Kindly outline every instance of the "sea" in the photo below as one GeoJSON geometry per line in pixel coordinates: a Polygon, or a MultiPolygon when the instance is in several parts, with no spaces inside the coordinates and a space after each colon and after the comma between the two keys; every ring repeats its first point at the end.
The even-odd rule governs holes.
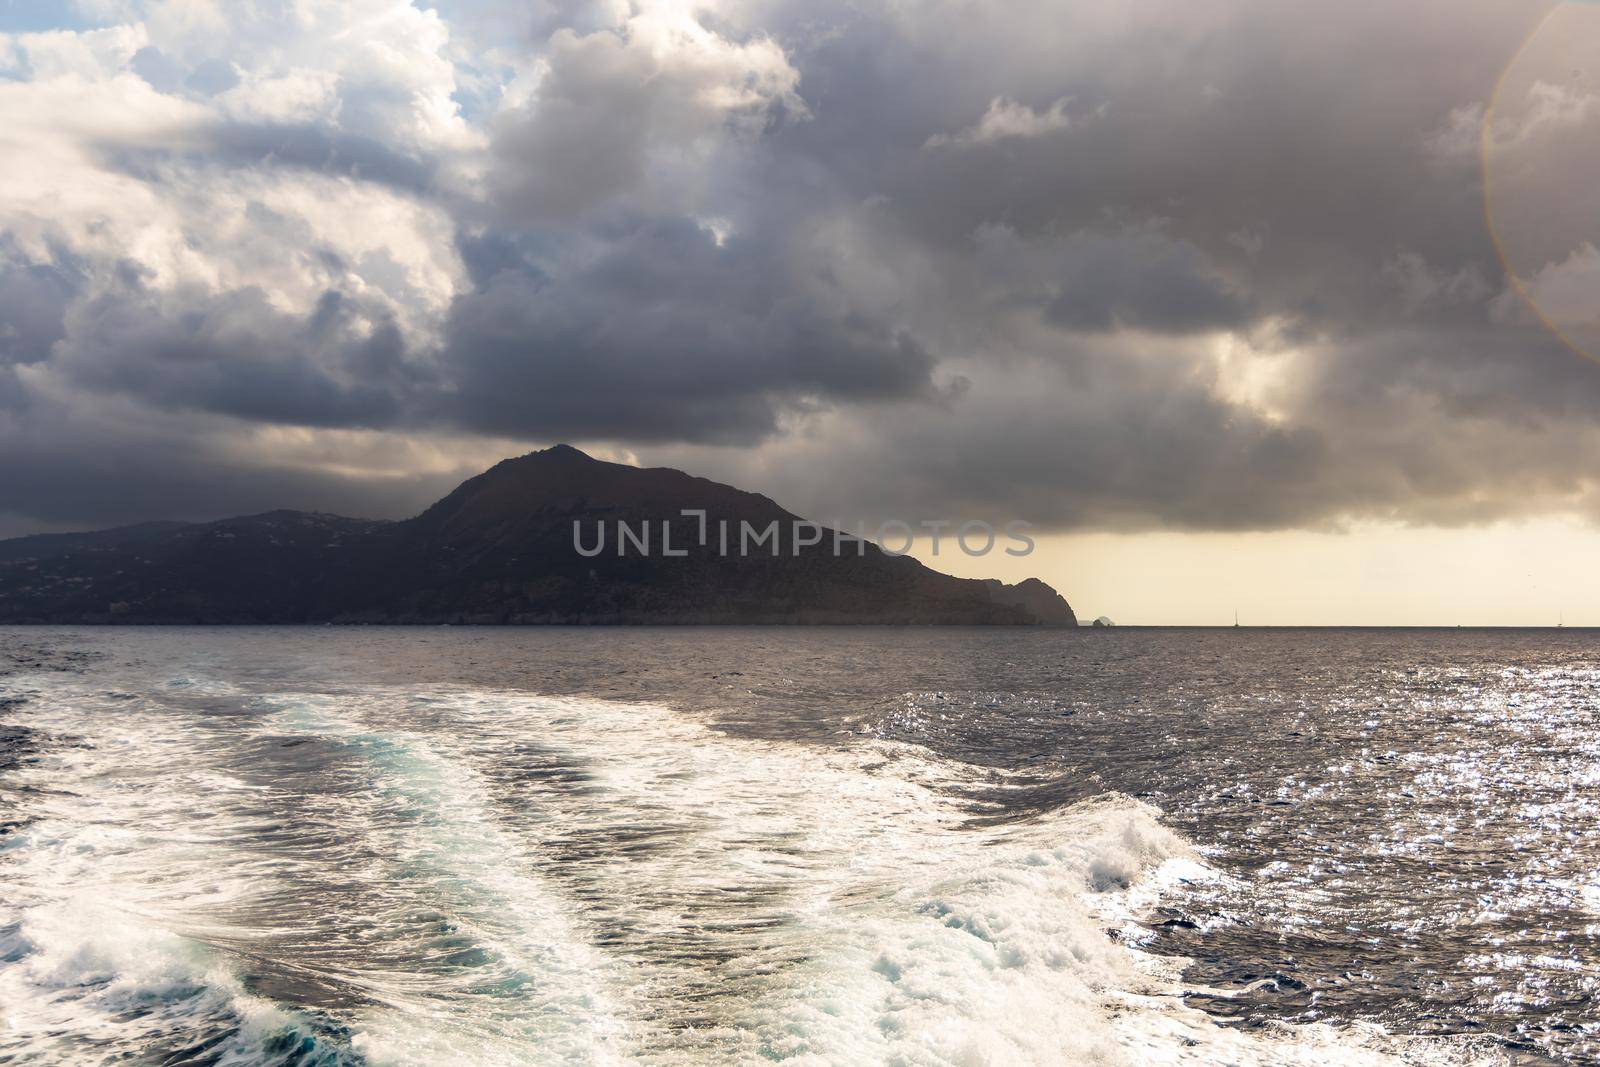
{"type": "Polygon", "coordinates": [[[316,628],[0,628],[0,1064],[321,1065],[734,1064],[907,1065],[1600,1063],[1600,633],[1569,630],[770,628],[316,628]]]}

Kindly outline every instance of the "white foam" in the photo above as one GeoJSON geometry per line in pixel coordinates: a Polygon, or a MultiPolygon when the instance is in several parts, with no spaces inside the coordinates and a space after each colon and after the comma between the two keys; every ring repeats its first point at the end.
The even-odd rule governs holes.
{"type": "MultiPolygon", "coordinates": [[[[179,708],[135,701],[109,706],[61,682],[27,708],[41,723],[94,740],[98,747],[58,751],[31,775],[74,792],[40,801],[37,820],[0,859],[5,919],[18,927],[17,962],[0,965],[0,995],[12,1020],[0,1051],[49,1052],[55,1031],[148,1039],[117,1014],[134,1001],[170,1008],[150,1025],[172,1030],[173,1014],[237,1021],[230,1058],[266,1063],[265,1036],[310,1022],[245,992],[234,961],[273,954],[293,968],[296,936],[320,949],[317,975],[363,996],[328,1012],[349,1029],[351,1051],[374,1063],[718,1063],[781,1059],[803,1064],[1391,1063],[1459,1055],[1443,1043],[1400,1043],[1373,1029],[1285,1028],[1262,1035],[1223,1029],[1183,1003],[1172,975],[1107,936],[1174,878],[1205,876],[1192,851],[1147,805],[1116,795],[1010,826],[973,827],[955,789],[971,771],[911,747],[869,742],[844,752],[731,737],[664,707],[478,691],[273,694],[222,730],[199,733],[179,708]],[[349,837],[368,915],[343,915],[322,878],[337,854],[263,854],[247,813],[279,800],[229,747],[281,734],[327,742],[366,789],[331,793],[308,810],[349,837]],[[436,914],[478,953],[468,965],[431,969],[337,951],[358,923],[378,923],[405,951],[419,912],[436,914]],[[296,898],[314,922],[283,914],[270,930],[230,920],[296,898]]],[[[183,688],[245,700],[222,682],[193,678],[183,688]]]]}
{"type": "Polygon", "coordinates": [[[107,710],[90,696],[57,679],[35,678],[39,699],[27,709],[40,727],[77,738],[27,773],[41,789],[29,805],[33,821],[7,841],[0,858],[0,961],[0,1005],[4,1005],[0,1050],[20,1062],[82,1062],[85,1038],[103,1059],[147,1055],[156,1047],[184,1048],[205,1032],[232,1032],[215,1050],[223,1063],[249,1063],[272,1037],[316,1041],[304,1019],[245,992],[236,975],[204,945],[175,931],[184,912],[234,898],[249,889],[248,880],[229,870],[223,851],[189,825],[195,780],[181,771],[194,740],[185,740],[160,718],[104,723],[93,737],[93,714],[107,710]],[[156,768],[146,761],[170,758],[172,765],[156,768]],[[117,770],[132,751],[133,763],[117,770]]]}
{"type": "Polygon", "coordinates": [[[271,726],[339,740],[361,752],[372,770],[376,809],[352,821],[352,829],[376,838],[389,863],[374,875],[393,878],[403,870],[408,892],[430,908],[439,910],[494,960],[498,980],[533,978],[530,996],[508,1004],[482,1003],[476,1012],[437,1010],[441,994],[459,995],[458,990],[437,987],[384,990],[380,974],[362,984],[386,993],[390,1004],[361,1014],[353,1045],[368,1058],[384,1063],[433,1063],[469,1060],[478,1064],[524,1065],[532,1052],[549,1062],[612,1063],[625,1027],[615,1002],[625,996],[614,966],[590,946],[594,935],[574,909],[541,879],[512,836],[496,822],[482,777],[465,761],[444,756],[425,735],[393,728],[375,731],[351,717],[341,717],[339,702],[306,696],[282,702],[287,711],[272,718],[271,726]],[[401,832],[387,834],[382,812],[397,803],[424,814],[401,832]]]}

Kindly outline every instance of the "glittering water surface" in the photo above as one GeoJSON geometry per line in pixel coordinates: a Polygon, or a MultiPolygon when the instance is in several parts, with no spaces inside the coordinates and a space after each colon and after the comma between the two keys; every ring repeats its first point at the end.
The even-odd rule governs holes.
{"type": "Polygon", "coordinates": [[[1587,633],[1458,631],[520,630],[315,629],[0,630],[0,1063],[315,1064],[803,1062],[818,1064],[1600,1062],[1600,639],[1587,633]]]}

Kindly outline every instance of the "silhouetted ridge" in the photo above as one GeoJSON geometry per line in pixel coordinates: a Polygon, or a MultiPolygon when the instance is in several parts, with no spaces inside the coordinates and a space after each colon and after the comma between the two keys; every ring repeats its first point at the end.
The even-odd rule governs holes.
{"type": "Polygon", "coordinates": [[[498,462],[408,521],[378,522],[286,510],[201,524],[150,524],[113,531],[0,541],[0,622],[369,622],[572,623],[931,623],[1076,625],[1066,601],[1036,578],[1017,585],[953,578],[866,544],[824,534],[816,545],[795,542],[794,516],[766,497],[668,468],[640,468],[598,460],[566,444],[498,462]],[[777,528],[777,553],[768,541],[741,552],[741,534],[777,528]],[[618,524],[648,541],[648,552],[631,543],[619,550],[618,524]],[[574,525],[590,555],[576,549],[574,525]]]}

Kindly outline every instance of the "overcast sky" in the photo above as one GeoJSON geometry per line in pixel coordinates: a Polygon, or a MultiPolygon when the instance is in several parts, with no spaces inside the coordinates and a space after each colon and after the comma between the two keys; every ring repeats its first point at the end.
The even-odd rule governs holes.
{"type": "MultiPolygon", "coordinates": [[[[1600,67],[1600,6],[1503,0],[1146,0],[621,2],[0,0],[0,535],[297,507],[398,518],[500,457],[563,440],[628,461],[682,466],[754,489],[816,518],[1023,518],[1052,533],[1047,578],[1080,573],[1090,545],[1116,545],[1118,565],[1185,578],[1184,559],[1219,558],[1222,578],[1168,599],[1173,618],[1231,588],[1263,544],[1302,545],[1294,561],[1415,542],[1406,566],[1438,565],[1441,545],[1506,544],[1553,567],[1593,557],[1600,449],[1600,67]]],[[[1485,610],[1546,611],[1522,582],[1485,610]]]]}

